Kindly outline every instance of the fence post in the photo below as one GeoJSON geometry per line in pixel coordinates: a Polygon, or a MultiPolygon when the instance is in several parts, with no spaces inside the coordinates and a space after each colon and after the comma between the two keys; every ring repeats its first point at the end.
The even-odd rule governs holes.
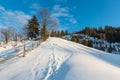
{"type": "Polygon", "coordinates": [[[39,44],[40,46],[40,42],[41,42],[39,39],[39,44]]]}
{"type": "Polygon", "coordinates": [[[34,49],[34,45],[32,40],[32,51],[34,49]]]}
{"type": "Polygon", "coordinates": [[[24,48],[23,57],[27,56],[26,55],[26,49],[24,44],[24,48]]]}
{"type": "Polygon", "coordinates": [[[37,48],[40,44],[40,43],[38,40],[37,44],[37,48]]]}
{"type": "Polygon", "coordinates": [[[27,56],[26,55],[26,50],[25,41],[23,39],[23,57],[27,56]]]}

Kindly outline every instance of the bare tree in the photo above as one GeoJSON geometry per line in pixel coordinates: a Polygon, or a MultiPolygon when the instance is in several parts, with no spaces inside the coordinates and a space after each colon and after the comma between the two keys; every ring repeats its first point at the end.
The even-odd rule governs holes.
{"type": "Polygon", "coordinates": [[[15,41],[17,41],[18,37],[18,33],[16,29],[12,27],[8,27],[9,32],[8,30],[8,32],[10,37],[10,40],[15,41]]]}
{"type": "Polygon", "coordinates": [[[5,40],[5,38],[2,32],[4,31],[2,30],[4,29],[0,28],[0,42],[1,42],[5,40]]]}
{"type": "Polygon", "coordinates": [[[28,38],[27,36],[28,30],[26,29],[27,25],[24,25],[21,30],[20,34],[21,36],[21,40],[29,39],[28,38]]]}
{"type": "Polygon", "coordinates": [[[4,28],[6,29],[2,29],[1,33],[3,34],[5,39],[5,43],[8,43],[9,39],[10,36],[8,32],[8,28],[4,28]]]}
{"type": "Polygon", "coordinates": [[[57,19],[52,18],[50,13],[48,9],[44,9],[40,11],[40,21],[42,25],[42,29],[41,32],[42,36],[46,39],[47,36],[51,34],[51,31],[55,29],[55,28],[58,24],[56,20],[57,19]]]}
{"type": "Polygon", "coordinates": [[[48,32],[50,37],[51,32],[56,30],[56,29],[58,25],[58,23],[56,19],[51,17],[50,20],[48,27],[48,32]]]}
{"type": "Polygon", "coordinates": [[[8,31],[10,38],[9,38],[11,41],[12,46],[16,46],[17,45],[18,37],[18,33],[16,29],[12,27],[8,27],[8,30],[10,31],[8,31]]]}
{"type": "Polygon", "coordinates": [[[49,13],[48,9],[44,9],[40,11],[40,20],[42,27],[41,32],[41,36],[45,42],[46,38],[47,40],[47,33],[48,35],[47,31],[47,27],[48,21],[50,17],[50,13],[49,13]]]}

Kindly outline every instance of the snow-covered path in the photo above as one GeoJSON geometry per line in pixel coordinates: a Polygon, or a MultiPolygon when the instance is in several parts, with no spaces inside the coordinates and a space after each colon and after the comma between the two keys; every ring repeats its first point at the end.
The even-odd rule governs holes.
{"type": "Polygon", "coordinates": [[[53,80],[57,70],[58,70],[61,64],[68,58],[69,58],[72,53],[71,54],[71,49],[69,52],[69,48],[66,48],[61,45],[59,45],[55,42],[54,44],[54,39],[49,39],[48,41],[43,43],[37,48],[30,52],[29,53],[25,58],[21,57],[21,56],[19,57],[6,62],[7,63],[0,64],[0,79],[5,80],[48,80],[49,79],[53,80]]]}
{"type": "Polygon", "coordinates": [[[24,58],[20,56],[18,57],[1,64],[0,65],[0,80],[120,80],[120,57],[119,55],[109,54],[95,49],[89,48],[79,44],[61,39],[57,38],[50,38],[45,42],[44,42],[38,47],[32,51],[24,58]]]}

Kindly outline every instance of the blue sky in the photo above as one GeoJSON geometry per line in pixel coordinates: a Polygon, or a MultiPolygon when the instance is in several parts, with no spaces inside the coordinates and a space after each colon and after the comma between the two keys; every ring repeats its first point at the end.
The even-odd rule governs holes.
{"type": "Polygon", "coordinates": [[[17,29],[19,29],[24,26],[27,22],[34,14],[38,14],[40,9],[47,8],[48,8],[52,15],[56,20],[59,26],[59,29],[68,29],[70,32],[77,31],[83,28],[88,26],[95,27],[109,25],[116,26],[120,26],[120,0],[0,0],[0,27],[14,27],[17,29]]]}

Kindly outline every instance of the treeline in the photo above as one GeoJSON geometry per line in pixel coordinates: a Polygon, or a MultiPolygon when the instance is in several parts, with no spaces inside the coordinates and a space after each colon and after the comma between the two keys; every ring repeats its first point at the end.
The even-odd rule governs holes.
{"type": "Polygon", "coordinates": [[[104,28],[100,27],[96,28],[87,27],[78,32],[75,33],[80,33],[88,35],[92,37],[97,37],[99,39],[103,39],[108,41],[109,42],[120,42],[120,27],[119,27],[105,26],[104,28]]]}
{"type": "Polygon", "coordinates": [[[54,31],[56,30],[52,30],[50,36],[53,37],[61,37],[67,35],[69,35],[69,32],[67,30],[63,30],[59,31],[61,30],[54,31]]]}
{"type": "Polygon", "coordinates": [[[71,40],[71,41],[82,44],[89,47],[94,47],[92,45],[92,41],[90,40],[79,40],[81,39],[77,36],[72,35],[71,40]]]}
{"type": "Polygon", "coordinates": [[[39,15],[40,19],[39,21],[35,15],[34,15],[32,19],[28,21],[28,23],[25,28],[27,36],[27,37],[32,39],[34,38],[37,39],[35,38],[39,39],[42,39],[44,42],[49,36],[54,37],[61,37],[67,35],[68,35],[68,31],[66,29],[65,31],[63,30],[59,31],[57,26],[58,26],[56,19],[52,18],[50,12],[49,13],[48,9],[42,9],[44,10],[40,11],[40,17],[39,15]]]}
{"type": "Polygon", "coordinates": [[[25,33],[27,34],[27,38],[32,39],[42,39],[44,41],[48,38],[51,33],[52,30],[56,28],[57,24],[57,23],[53,17],[52,19],[50,12],[49,13],[48,9],[43,9],[42,11],[41,9],[39,16],[40,17],[39,21],[35,15],[32,17],[33,18],[29,20],[27,25],[25,27],[25,33]]]}
{"type": "Polygon", "coordinates": [[[24,33],[23,35],[21,31],[21,33],[14,28],[12,27],[9,27],[5,28],[0,28],[0,41],[5,41],[3,42],[7,43],[11,40],[12,41],[17,41],[21,39],[23,39],[24,35],[24,33]]]}
{"type": "MultiPolygon", "coordinates": [[[[53,24],[55,24],[55,21],[53,22],[52,21],[49,21],[49,24],[48,23],[47,21],[52,19],[49,19],[50,17],[48,17],[48,20],[44,20],[44,18],[42,18],[43,20],[42,21],[43,23],[41,23],[42,24],[42,26],[40,26],[40,23],[38,22],[37,17],[35,15],[33,17],[31,20],[30,19],[27,25],[25,28],[26,29],[26,33],[28,38],[33,39],[34,38],[34,39],[43,39],[44,42],[48,37],[61,37],[69,34],[69,33],[67,30],[58,30],[56,29],[57,27],[56,27],[57,25],[53,25],[53,24]],[[52,26],[49,26],[49,24],[52,24],[52,26]]],[[[48,14],[46,14],[46,12],[43,11],[43,13],[41,13],[45,15],[46,14],[46,16],[42,16],[45,17],[45,19],[47,19],[46,16],[48,16],[48,14]]],[[[47,12],[48,13],[48,12],[47,12]]]]}
{"type": "Polygon", "coordinates": [[[40,40],[40,39],[44,41],[50,36],[53,37],[61,37],[69,34],[67,30],[58,30],[58,24],[55,18],[51,17],[51,15],[48,9],[42,9],[38,15],[39,16],[34,15],[29,21],[28,19],[28,23],[23,26],[24,27],[20,30],[19,31],[14,28],[15,27],[0,28],[0,38],[2,38],[2,40],[0,40],[1,41],[5,41],[3,42],[8,43],[10,40],[15,41],[26,39],[29,40],[27,39],[36,40],[40,40]]]}

